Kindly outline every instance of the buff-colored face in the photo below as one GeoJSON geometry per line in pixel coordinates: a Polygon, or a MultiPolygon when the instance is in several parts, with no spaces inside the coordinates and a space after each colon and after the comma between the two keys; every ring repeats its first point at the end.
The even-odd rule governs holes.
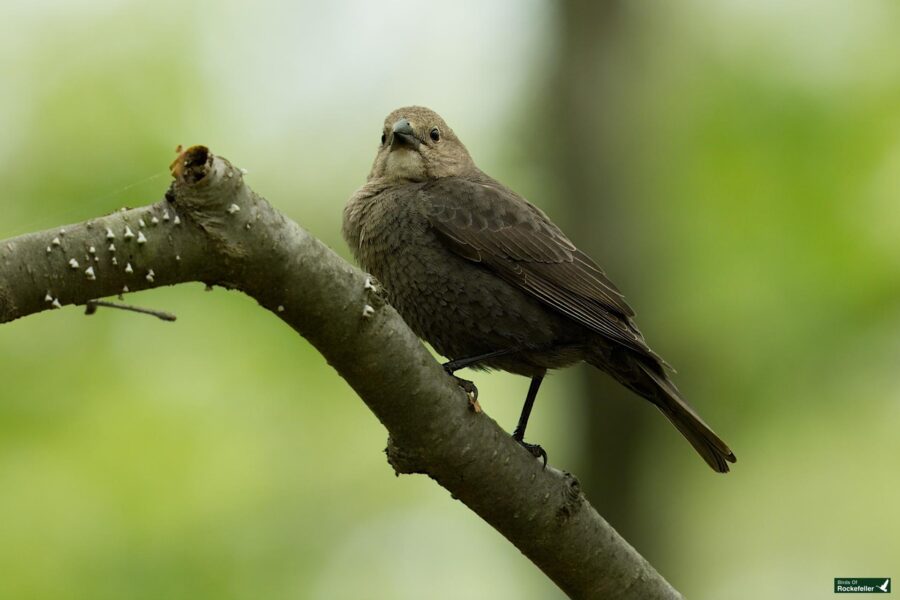
{"type": "Polygon", "coordinates": [[[444,177],[462,175],[475,166],[465,147],[437,113],[424,107],[411,106],[398,109],[389,114],[385,120],[380,140],[380,145],[368,180],[383,179],[391,182],[410,181],[424,181],[444,177]]]}

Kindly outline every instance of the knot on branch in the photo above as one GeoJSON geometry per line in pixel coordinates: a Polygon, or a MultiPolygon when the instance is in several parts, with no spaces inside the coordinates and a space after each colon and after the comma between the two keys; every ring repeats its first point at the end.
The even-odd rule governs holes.
{"type": "Polygon", "coordinates": [[[386,303],[386,299],[383,292],[383,289],[378,281],[372,275],[367,275],[365,279],[363,292],[364,298],[363,307],[361,313],[361,317],[365,320],[369,320],[374,316],[378,309],[382,308],[386,303]]]}
{"type": "Polygon", "coordinates": [[[563,472],[563,478],[561,491],[562,501],[557,511],[556,516],[557,520],[561,523],[565,522],[579,511],[585,502],[585,499],[581,489],[579,481],[571,474],[567,472],[563,472]]]}
{"type": "Polygon", "coordinates": [[[367,273],[364,284],[364,290],[366,297],[367,303],[375,308],[380,308],[386,304],[386,296],[382,284],[373,276],[367,273]]]}
{"type": "Polygon", "coordinates": [[[9,293],[4,286],[0,286],[0,324],[11,320],[11,316],[14,312],[14,307],[9,293]]]}
{"type": "Polygon", "coordinates": [[[384,451],[387,457],[389,463],[395,471],[395,475],[406,474],[427,474],[424,464],[419,453],[402,448],[396,444],[393,438],[389,437],[387,442],[387,446],[384,451]]]}

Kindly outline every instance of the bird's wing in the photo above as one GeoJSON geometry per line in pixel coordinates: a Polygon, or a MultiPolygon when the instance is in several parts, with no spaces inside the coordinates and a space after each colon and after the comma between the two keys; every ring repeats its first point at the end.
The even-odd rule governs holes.
{"type": "Polygon", "coordinates": [[[595,262],[577,248],[541,210],[493,180],[476,181],[449,176],[429,182],[420,188],[419,199],[429,221],[442,240],[456,253],[469,260],[483,264],[508,281],[582,325],[628,347],[654,356],[630,320],[634,313],[620,292],[595,262]]]}

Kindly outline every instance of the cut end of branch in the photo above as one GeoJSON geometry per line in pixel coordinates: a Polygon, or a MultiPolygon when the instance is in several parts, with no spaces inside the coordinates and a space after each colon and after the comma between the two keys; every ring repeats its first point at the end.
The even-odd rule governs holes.
{"type": "Polygon", "coordinates": [[[173,177],[186,181],[188,183],[195,183],[205,177],[211,164],[213,155],[206,146],[200,145],[195,145],[180,153],[170,166],[170,170],[173,177]]]}

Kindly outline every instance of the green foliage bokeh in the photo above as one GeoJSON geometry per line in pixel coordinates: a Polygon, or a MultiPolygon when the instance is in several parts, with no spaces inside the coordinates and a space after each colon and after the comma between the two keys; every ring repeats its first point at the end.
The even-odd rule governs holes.
{"type": "MultiPolygon", "coordinates": [[[[617,131],[634,201],[619,227],[639,257],[626,290],[646,334],[680,370],[679,384],[740,457],[733,474],[713,476],[658,415],[636,473],[643,493],[637,507],[655,543],[641,550],[689,598],[819,598],[829,594],[832,577],[894,575],[900,562],[900,542],[885,533],[900,529],[898,465],[900,302],[900,13],[895,3],[714,3],[697,0],[685,3],[641,2],[632,11],[633,62],[623,66],[627,110],[617,131]]],[[[560,593],[512,547],[425,477],[394,477],[384,458],[385,431],[315,350],[248,298],[195,284],[140,293],[129,301],[178,313],[175,325],[106,310],[86,319],[77,308],[47,312],[0,327],[0,598],[552,598],[560,593]]],[[[342,204],[366,176],[384,114],[402,104],[425,103],[443,113],[483,167],[562,221],[573,219],[544,177],[547,165],[522,164],[525,130],[557,44],[552,7],[536,1],[438,7],[409,2],[340,4],[95,2],[8,7],[0,28],[0,237],[6,238],[157,200],[165,190],[176,144],[203,143],[248,170],[247,182],[285,212],[347,257],[339,232],[342,204]],[[398,28],[396,17],[411,14],[411,28],[398,28]]],[[[531,430],[561,469],[579,458],[570,373],[549,379],[531,430]]],[[[478,375],[483,406],[502,425],[512,427],[528,382],[505,374],[478,375]]]]}

